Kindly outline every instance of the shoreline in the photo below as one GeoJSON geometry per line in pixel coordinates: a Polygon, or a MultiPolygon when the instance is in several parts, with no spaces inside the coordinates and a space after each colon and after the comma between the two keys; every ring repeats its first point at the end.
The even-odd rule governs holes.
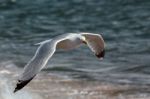
{"type": "MultiPolygon", "coordinates": [[[[12,93],[13,89],[15,86],[18,75],[18,74],[21,70],[22,69],[15,67],[16,68],[5,67],[5,66],[0,68],[0,72],[1,76],[0,77],[1,81],[0,86],[0,98],[7,97],[9,94],[11,98],[13,95],[17,95],[17,97],[19,97],[23,95],[25,95],[23,99],[25,98],[26,99],[26,96],[31,97],[29,98],[34,99],[34,97],[39,97],[36,99],[100,99],[98,98],[103,99],[150,99],[150,95],[149,94],[150,90],[150,86],[148,85],[143,85],[123,84],[118,84],[107,82],[95,81],[91,81],[79,79],[73,79],[53,74],[54,73],[41,72],[26,86],[21,90],[16,93],[17,94],[12,93]],[[2,87],[5,86],[4,88],[2,87]]],[[[15,99],[21,99],[19,98],[12,98],[15,99]]],[[[3,98],[6,99],[10,99],[8,98],[3,98]]]]}
{"type": "Polygon", "coordinates": [[[46,75],[40,75],[32,81],[28,86],[29,90],[33,93],[37,93],[41,95],[45,99],[51,99],[49,98],[56,99],[71,99],[69,98],[78,99],[100,99],[98,98],[105,99],[123,99],[121,98],[130,99],[149,99],[150,97],[150,95],[148,95],[150,91],[150,86],[142,86],[126,85],[114,84],[106,83],[102,83],[98,81],[77,80],[71,79],[66,79],[54,76],[46,75]],[[140,91],[140,95],[139,93],[140,91]],[[65,98],[62,98],[63,97],[65,98]]]}

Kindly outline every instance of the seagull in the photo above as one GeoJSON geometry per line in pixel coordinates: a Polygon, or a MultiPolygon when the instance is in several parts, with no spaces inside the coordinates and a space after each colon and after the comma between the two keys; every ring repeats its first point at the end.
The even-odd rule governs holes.
{"type": "Polygon", "coordinates": [[[57,49],[71,50],[72,49],[79,47],[79,46],[84,44],[88,46],[95,55],[96,56],[100,59],[102,59],[103,58],[105,54],[105,49],[104,51],[105,45],[104,40],[100,34],[88,33],[66,33],[68,34],[63,34],[55,37],[51,39],[43,41],[34,45],[39,45],[39,46],[34,56],[33,57],[26,65],[23,72],[18,80],[17,84],[16,85],[16,89],[15,87],[14,93],[21,89],[29,83],[36,75],[39,72],[44,68],[48,61],[53,55],[57,49]]]}

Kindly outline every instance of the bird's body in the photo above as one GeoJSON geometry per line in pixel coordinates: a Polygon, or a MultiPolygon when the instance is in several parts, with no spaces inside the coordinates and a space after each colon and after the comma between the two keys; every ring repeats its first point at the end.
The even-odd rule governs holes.
{"type": "MultiPolygon", "coordinates": [[[[81,45],[82,43],[83,42],[79,39],[83,37],[79,34],[69,33],[68,35],[67,33],[67,37],[66,35],[61,35],[64,36],[66,36],[64,40],[63,39],[60,43],[59,41],[56,47],[57,49],[61,49],[68,50],[75,48],[81,45]]],[[[57,38],[56,39],[57,41],[57,38]]]]}
{"type": "Polygon", "coordinates": [[[82,44],[87,44],[91,50],[95,53],[96,56],[100,58],[104,56],[104,41],[100,34],[84,33],[67,33],[69,34],[65,34],[58,36],[57,36],[52,39],[41,42],[35,45],[39,45],[39,47],[36,52],[34,56],[28,63],[25,67],[23,72],[19,79],[16,87],[14,91],[15,93],[18,89],[19,90],[22,88],[32,80],[39,71],[45,66],[48,61],[52,56],[56,50],[57,49],[61,49],[68,50],[73,49],[80,46],[82,44]]]}

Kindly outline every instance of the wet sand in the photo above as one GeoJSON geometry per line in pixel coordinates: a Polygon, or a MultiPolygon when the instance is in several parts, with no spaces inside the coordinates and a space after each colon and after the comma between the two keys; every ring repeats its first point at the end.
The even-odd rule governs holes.
{"type": "Polygon", "coordinates": [[[45,99],[150,99],[150,95],[147,94],[150,92],[150,86],[142,86],[126,85],[122,85],[106,83],[102,83],[98,81],[94,81],[76,80],[66,79],[58,77],[51,75],[40,75],[30,83],[26,89],[30,90],[31,92],[40,94],[45,99]]]}
{"type": "Polygon", "coordinates": [[[0,77],[1,81],[0,86],[0,97],[2,97],[2,99],[27,99],[25,98],[30,97],[29,99],[39,99],[150,99],[150,94],[149,96],[150,90],[150,86],[148,85],[139,85],[121,84],[117,84],[104,82],[98,81],[92,81],[84,80],[72,79],[65,77],[63,77],[56,75],[50,73],[42,72],[38,75],[25,87],[21,90],[19,92],[15,93],[17,95],[17,98],[14,97],[12,91],[13,93],[13,89],[15,86],[16,80],[18,76],[18,71],[21,71],[21,69],[15,68],[0,68],[0,77]],[[18,98],[18,97],[22,97],[20,96],[24,95],[24,98],[18,98]],[[14,98],[8,98],[8,96],[12,97],[14,98]]]}

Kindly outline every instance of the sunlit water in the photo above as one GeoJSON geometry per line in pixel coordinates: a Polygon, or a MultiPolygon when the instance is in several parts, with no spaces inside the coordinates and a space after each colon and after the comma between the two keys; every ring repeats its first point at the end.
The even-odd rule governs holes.
{"type": "MultiPolygon", "coordinates": [[[[122,86],[124,90],[125,90],[123,85],[127,85],[130,89],[126,89],[127,91],[122,91],[113,98],[124,99],[124,98],[131,99],[135,98],[136,99],[142,99],[146,98],[149,99],[148,92],[149,94],[150,76],[150,66],[149,68],[150,60],[150,32],[149,34],[150,28],[150,0],[114,0],[112,3],[112,0],[50,0],[1,0],[0,3],[0,71],[1,75],[0,78],[1,82],[0,89],[0,98],[8,99],[5,97],[19,99],[19,95],[33,99],[36,96],[47,98],[46,97],[54,99],[60,99],[59,94],[52,94],[52,96],[47,96],[48,93],[52,93],[51,89],[53,84],[54,83],[46,79],[48,74],[50,78],[54,76],[53,80],[59,82],[54,88],[58,86],[63,87],[61,80],[71,80],[70,86],[73,87],[75,83],[81,85],[81,83],[77,83],[73,80],[78,80],[82,82],[86,81],[81,88],[85,89],[84,85],[88,87],[89,86],[92,92],[98,89],[94,89],[88,82],[100,82],[94,86],[104,86],[100,83],[109,84],[105,86],[114,86],[115,85],[122,86]],[[19,93],[13,94],[12,90],[15,86],[15,82],[18,76],[26,63],[31,59],[35,52],[38,46],[34,46],[34,44],[50,38],[52,38],[60,34],[71,32],[81,32],[79,31],[93,32],[102,34],[106,42],[106,54],[105,59],[101,61],[97,59],[89,49],[85,46],[67,52],[61,51],[57,51],[47,65],[46,69],[43,70],[44,76],[42,75],[36,78],[23,90],[19,93]],[[43,84],[49,85],[49,91],[48,89],[37,95],[40,90],[45,90],[43,85],[41,89],[34,89],[36,84],[39,86],[43,84]],[[41,82],[43,78],[45,82],[41,82]],[[54,77],[56,76],[61,78],[54,77]]],[[[75,97],[83,99],[95,99],[94,97],[87,96],[83,97],[83,96],[79,94],[71,96],[66,95],[68,89],[60,95],[65,99],[68,97],[75,97]]],[[[102,96],[94,95],[98,97],[110,98],[110,96],[105,94],[100,94],[102,96]]],[[[70,93],[74,90],[78,90],[74,93],[80,93],[81,89],[77,89],[74,87],[70,93]]],[[[57,89],[53,93],[57,93],[57,89]]],[[[99,94],[102,92],[99,89],[99,94]]],[[[113,90],[113,87],[109,88],[113,90]]],[[[105,92],[109,94],[111,92],[105,92]]],[[[121,88],[117,87],[119,89],[121,88]]]]}

